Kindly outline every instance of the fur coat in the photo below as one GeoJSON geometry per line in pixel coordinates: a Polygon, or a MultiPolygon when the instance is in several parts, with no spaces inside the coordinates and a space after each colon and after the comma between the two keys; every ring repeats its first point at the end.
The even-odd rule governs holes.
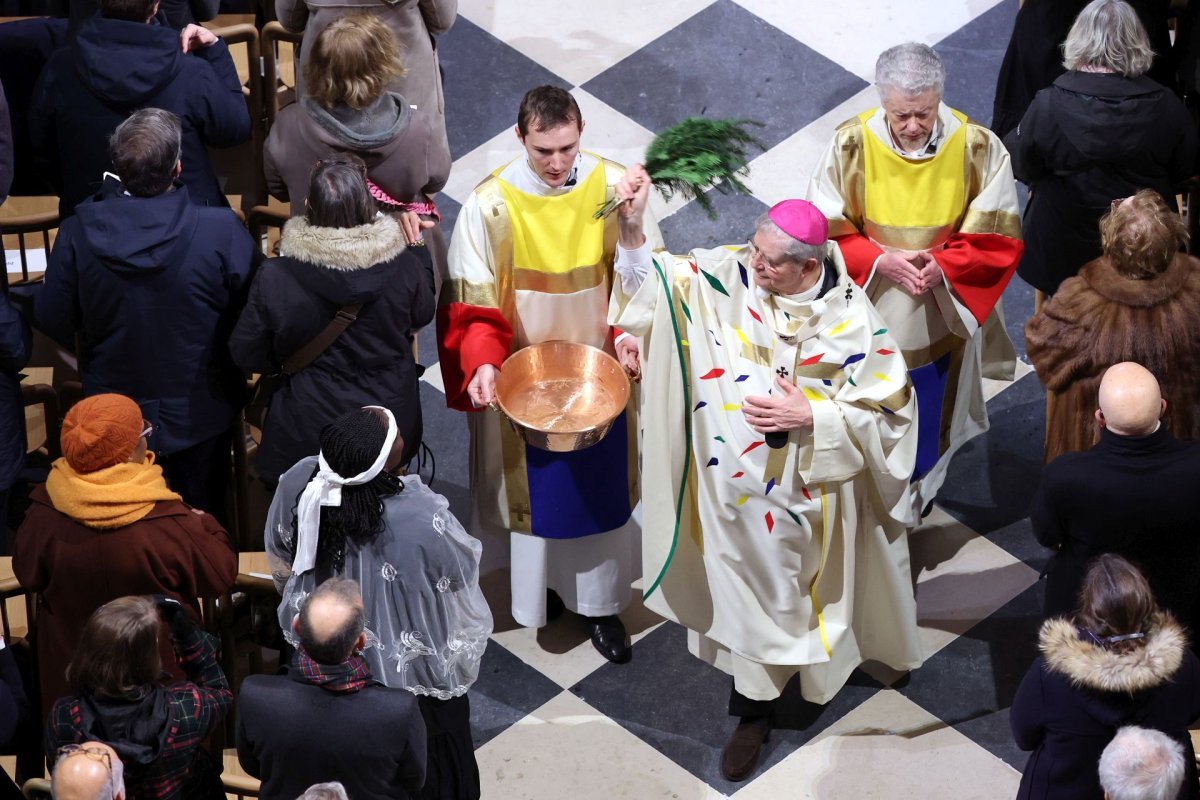
{"type": "Polygon", "coordinates": [[[1200,440],[1200,414],[1196,380],[1200,359],[1200,260],[1180,253],[1163,273],[1148,280],[1134,280],[1118,273],[1105,256],[1087,263],[1076,277],[1068,279],[1028,323],[1025,330],[1028,355],[1048,393],[1045,459],[1048,463],[1063,452],[1088,449],[1097,441],[1094,413],[1098,405],[1098,389],[1104,370],[1115,363],[1132,360],[1148,368],[1158,379],[1168,404],[1164,421],[1177,439],[1200,440]]]}
{"type": "Polygon", "coordinates": [[[1200,663],[1190,650],[1183,629],[1164,611],[1152,622],[1144,646],[1122,654],[1086,641],[1072,621],[1061,617],[1048,620],[1042,626],[1039,645],[1041,653],[1022,680],[1009,714],[1017,746],[1032,751],[1024,771],[1018,796],[1019,800],[1097,800],[1103,796],[1097,771],[1100,754],[1121,726],[1136,725],[1162,731],[1184,745],[1186,773],[1182,798],[1199,798],[1194,750],[1186,727],[1200,716],[1200,663]]]}

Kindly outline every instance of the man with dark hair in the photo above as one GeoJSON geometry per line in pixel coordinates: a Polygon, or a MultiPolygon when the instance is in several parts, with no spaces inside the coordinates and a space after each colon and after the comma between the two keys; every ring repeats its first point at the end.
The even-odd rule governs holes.
{"type": "Polygon", "coordinates": [[[317,587],[307,598],[292,624],[300,643],[294,661],[284,675],[247,677],[239,694],[237,748],[241,768],[262,781],[260,796],[264,800],[292,800],[314,784],[339,781],[354,800],[417,797],[426,777],[426,729],[414,694],[388,689],[375,682],[360,651],[367,646],[362,597],[354,580],[333,577],[317,587]],[[353,745],[329,746],[338,741],[353,745]]]}
{"type": "MultiPolygon", "coordinates": [[[[629,366],[637,341],[610,328],[606,318],[616,252],[616,215],[598,221],[593,213],[611,197],[624,167],[579,148],[585,123],[576,101],[563,89],[544,85],[528,92],[521,104],[515,134],[526,152],[482,181],[462,207],[449,250],[449,278],[443,283],[437,320],[439,350],[448,406],[478,412],[495,401],[495,383],[504,359],[526,346],[552,340],[574,341],[617,354],[629,366]]],[[[632,517],[639,480],[630,448],[637,426],[622,413],[601,442],[578,452],[553,453],[525,446],[494,413],[470,413],[473,514],[476,537],[510,542],[512,610],[515,621],[530,627],[542,627],[565,607],[587,618],[594,647],[608,660],[622,664],[631,657],[630,643],[618,614],[630,603],[637,521],[632,517]],[[604,474],[611,479],[602,481],[584,477],[604,474]]],[[[657,226],[649,219],[644,251],[662,246],[657,226]]]]}
{"type": "Polygon", "coordinates": [[[158,23],[158,0],[100,0],[98,14],[81,25],[74,41],[51,57],[39,78],[30,107],[30,130],[41,168],[60,193],[60,216],[69,217],[77,205],[100,188],[105,171],[113,169],[104,145],[109,134],[136,109],[154,107],[170,110],[179,116],[183,129],[182,180],[193,204],[223,206],[228,204],[207,157],[206,146],[229,147],[245,141],[250,135],[250,121],[240,81],[226,44],[204,27],[189,23],[181,32],[158,23]]]}
{"type": "Polygon", "coordinates": [[[181,125],[174,113],[152,108],[134,112],[112,135],[110,154],[118,175],[109,174],[98,196],[78,207],[76,215],[63,223],[48,262],[45,284],[35,300],[35,324],[65,347],[74,348],[78,337],[85,395],[113,392],[135,398],[151,426],[150,445],[158,456],[169,484],[187,503],[212,513],[224,522],[232,423],[243,402],[244,383],[225,346],[261,252],[233,212],[226,208],[203,208],[191,203],[189,188],[172,183],[180,173],[181,125]]]}

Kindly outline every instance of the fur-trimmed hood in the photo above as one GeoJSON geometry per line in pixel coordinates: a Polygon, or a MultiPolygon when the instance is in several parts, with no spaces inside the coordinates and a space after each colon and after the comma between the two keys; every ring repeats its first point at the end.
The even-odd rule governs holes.
{"type": "Polygon", "coordinates": [[[396,220],[386,215],[380,215],[369,224],[348,228],[329,228],[310,225],[304,217],[293,217],[284,226],[280,242],[280,255],[338,271],[364,270],[397,257],[406,247],[402,232],[396,220]]]}
{"type": "Polygon", "coordinates": [[[1162,613],[1153,621],[1144,646],[1126,653],[1119,653],[1105,649],[1082,638],[1073,622],[1064,618],[1048,619],[1041,628],[1039,646],[1047,669],[1065,676],[1076,686],[1100,691],[1132,694],[1157,687],[1167,682],[1180,668],[1187,648],[1187,639],[1182,629],[1169,614],[1162,613]]]}

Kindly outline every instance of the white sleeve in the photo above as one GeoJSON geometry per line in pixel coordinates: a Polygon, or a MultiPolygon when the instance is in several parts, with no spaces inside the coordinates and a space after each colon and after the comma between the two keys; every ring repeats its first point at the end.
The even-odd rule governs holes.
{"type": "Polygon", "coordinates": [[[622,288],[627,296],[633,296],[641,285],[649,271],[651,260],[651,248],[648,236],[641,246],[632,250],[625,249],[618,243],[614,267],[621,281],[622,288]]]}

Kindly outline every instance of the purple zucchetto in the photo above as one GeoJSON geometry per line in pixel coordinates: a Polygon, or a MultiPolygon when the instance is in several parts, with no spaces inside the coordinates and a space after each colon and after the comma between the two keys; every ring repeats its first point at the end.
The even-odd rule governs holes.
{"type": "Polygon", "coordinates": [[[816,206],[805,200],[793,199],[779,202],[769,210],[768,217],[785,233],[793,238],[810,245],[820,245],[826,243],[828,231],[828,220],[816,206]]]}

